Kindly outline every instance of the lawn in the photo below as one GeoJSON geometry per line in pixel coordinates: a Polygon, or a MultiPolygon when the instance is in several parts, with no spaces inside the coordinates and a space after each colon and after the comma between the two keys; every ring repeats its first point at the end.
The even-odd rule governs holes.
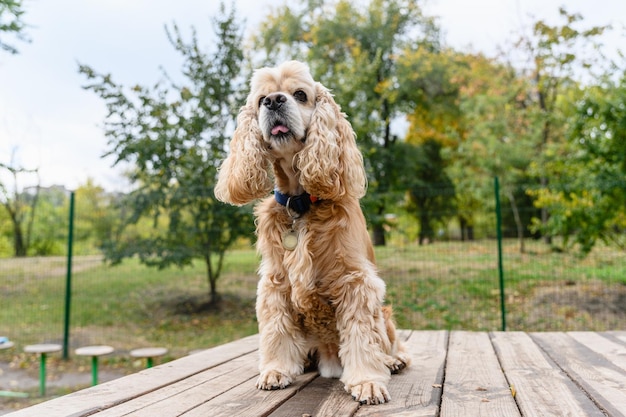
{"type": "MultiPolygon", "coordinates": [[[[538,241],[526,242],[526,253],[519,253],[516,241],[504,241],[505,304],[508,330],[542,331],[555,330],[605,330],[626,328],[626,252],[599,246],[589,256],[582,258],[575,254],[553,252],[538,241]]],[[[502,324],[500,308],[500,291],[495,242],[486,240],[472,243],[446,242],[421,247],[387,248],[378,250],[378,264],[388,284],[388,299],[394,306],[399,327],[437,329],[498,330],[502,324]]]]}
{"type": "MultiPolygon", "coordinates": [[[[172,356],[181,356],[192,350],[211,346],[256,332],[254,305],[258,259],[253,249],[233,251],[227,255],[224,273],[217,284],[223,300],[219,309],[201,309],[208,299],[208,286],[202,262],[185,269],[174,268],[160,271],[142,266],[135,259],[111,268],[95,256],[75,257],[71,313],[71,341],[73,346],[108,343],[121,350],[150,345],[169,346],[172,356]]],[[[505,242],[505,283],[508,326],[510,330],[598,330],[626,328],[626,253],[608,248],[600,248],[584,259],[571,254],[553,253],[537,243],[528,245],[527,253],[519,254],[515,241],[505,242]]],[[[471,243],[443,242],[429,245],[377,248],[377,263],[388,288],[387,302],[393,305],[399,326],[404,328],[437,329],[499,330],[501,325],[500,303],[495,242],[486,240],[471,243]]],[[[30,343],[62,340],[65,287],[65,267],[63,258],[0,259],[0,334],[15,340],[19,346],[30,343]]]]}

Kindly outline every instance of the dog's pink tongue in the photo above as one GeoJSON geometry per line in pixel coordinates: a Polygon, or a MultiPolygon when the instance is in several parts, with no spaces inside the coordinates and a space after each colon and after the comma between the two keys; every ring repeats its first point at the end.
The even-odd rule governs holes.
{"type": "Polygon", "coordinates": [[[289,132],[289,130],[286,126],[282,125],[278,125],[274,127],[273,127],[271,131],[272,136],[273,135],[277,135],[280,132],[285,133],[289,132]]]}

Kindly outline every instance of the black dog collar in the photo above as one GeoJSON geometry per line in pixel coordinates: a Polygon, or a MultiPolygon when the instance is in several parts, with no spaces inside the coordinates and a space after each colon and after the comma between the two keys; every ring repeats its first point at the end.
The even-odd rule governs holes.
{"type": "Polygon", "coordinates": [[[277,190],[274,191],[275,200],[280,204],[295,212],[300,216],[306,213],[310,208],[312,204],[318,201],[317,197],[313,196],[306,192],[296,196],[291,196],[284,194],[277,190]]]}

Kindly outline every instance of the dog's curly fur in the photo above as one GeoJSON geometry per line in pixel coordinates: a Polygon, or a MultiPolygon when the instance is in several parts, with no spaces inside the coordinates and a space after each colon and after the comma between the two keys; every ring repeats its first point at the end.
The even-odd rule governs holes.
{"type": "Polygon", "coordinates": [[[290,197],[307,192],[318,199],[301,218],[269,196],[255,207],[258,240],[257,247],[262,257],[256,307],[260,334],[260,375],[256,386],[261,389],[285,388],[302,372],[309,353],[315,352],[321,377],[339,377],[355,400],[369,404],[383,403],[390,400],[387,384],[391,374],[409,365],[409,356],[396,336],[390,308],[382,306],[386,288],[375,267],[374,254],[359,201],[366,191],[366,179],[362,156],[357,147],[353,130],[328,90],[312,78],[306,65],[296,61],[289,61],[277,67],[259,69],[253,75],[249,96],[237,119],[237,126],[230,144],[230,152],[220,169],[214,195],[222,201],[240,206],[268,195],[273,188],[290,197]],[[284,249],[282,235],[292,229],[297,235],[297,244],[294,250],[284,249]]]}

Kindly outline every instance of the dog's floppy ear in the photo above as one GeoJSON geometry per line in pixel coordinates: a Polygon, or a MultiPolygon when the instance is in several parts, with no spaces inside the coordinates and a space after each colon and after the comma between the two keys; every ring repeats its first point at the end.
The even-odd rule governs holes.
{"type": "Polygon", "coordinates": [[[298,155],[297,166],[301,173],[300,181],[307,192],[321,199],[337,200],[347,196],[360,198],[365,194],[366,186],[366,179],[362,156],[356,144],[354,131],[330,93],[322,84],[316,82],[316,107],[312,115],[312,119],[307,132],[305,148],[298,155]]]}
{"type": "Polygon", "coordinates": [[[237,125],[229,146],[229,155],[223,162],[219,170],[218,180],[215,189],[215,196],[221,201],[236,205],[242,205],[267,195],[272,190],[272,181],[268,169],[267,149],[263,145],[262,134],[259,127],[255,108],[249,102],[246,106],[242,107],[237,118],[237,125]]]}

